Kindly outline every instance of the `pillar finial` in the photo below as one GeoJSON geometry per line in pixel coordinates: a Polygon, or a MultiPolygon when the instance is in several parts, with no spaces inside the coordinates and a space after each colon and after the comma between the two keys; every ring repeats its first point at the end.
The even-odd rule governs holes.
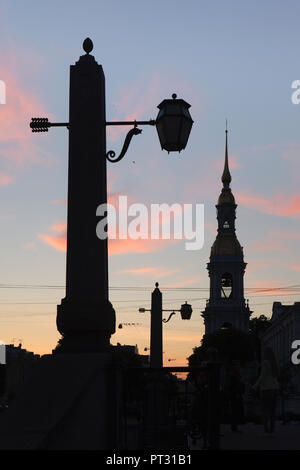
{"type": "Polygon", "coordinates": [[[91,39],[90,38],[86,38],[83,43],[83,48],[87,55],[88,54],[93,50],[93,43],[91,39]]]}

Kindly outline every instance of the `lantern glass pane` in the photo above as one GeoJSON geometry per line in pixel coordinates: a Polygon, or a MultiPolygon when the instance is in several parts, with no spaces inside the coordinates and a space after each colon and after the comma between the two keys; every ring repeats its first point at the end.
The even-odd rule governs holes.
{"type": "Polygon", "coordinates": [[[166,136],[166,142],[168,146],[178,146],[180,139],[181,117],[179,116],[167,116],[169,117],[165,117],[165,127],[164,125],[166,136]]]}
{"type": "Polygon", "coordinates": [[[184,148],[185,148],[187,143],[192,126],[192,121],[185,118],[182,119],[182,124],[180,138],[180,143],[183,149],[184,148]]]}
{"type": "Polygon", "coordinates": [[[156,125],[157,130],[161,146],[163,149],[165,146],[165,144],[166,142],[164,129],[163,120],[161,120],[157,122],[156,125]]]}
{"type": "Polygon", "coordinates": [[[166,106],[166,114],[170,115],[174,115],[175,114],[180,115],[181,113],[181,106],[175,103],[170,103],[170,104],[166,106]]]}
{"type": "Polygon", "coordinates": [[[190,115],[189,110],[187,108],[183,107],[182,108],[182,114],[188,118],[190,119],[191,118],[190,115]]]}

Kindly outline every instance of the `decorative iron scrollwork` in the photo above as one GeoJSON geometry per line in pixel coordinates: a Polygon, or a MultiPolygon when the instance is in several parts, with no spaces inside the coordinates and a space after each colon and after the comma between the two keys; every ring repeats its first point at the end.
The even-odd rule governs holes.
{"type": "Polygon", "coordinates": [[[161,320],[165,323],[166,323],[170,320],[173,315],[175,315],[176,312],[174,310],[169,316],[167,320],[165,319],[161,320]]]}
{"type": "Polygon", "coordinates": [[[132,137],[141,133],[143,131],[135,126],[138,126],[136,125],[128,132],[124,142],[122,150],[119,156],[115,158],[116,153],[115,152],[111,150],[107,152],[106,156],[107,160],[114,163],[120,161],[125,155],[127,151],[131,141],[132,137]]]}

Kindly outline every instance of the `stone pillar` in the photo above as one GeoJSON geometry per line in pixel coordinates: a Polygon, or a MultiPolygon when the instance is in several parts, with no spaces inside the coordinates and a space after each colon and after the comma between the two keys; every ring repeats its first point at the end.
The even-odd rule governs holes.
{"type": "Polygon", "coordinates": [[[108,298],[108,259],[107,240],[99,240],[96,235],[96,210],[98,205],[107,203],[106,172],[105,79],[102,66],[98,64],[90,53],[93,47],[91,40],[87,38],[84,42],[85,53],[70,69],[69,139],[68,199],[67,242],[66,295],[57,309],[57,329],[63,336],[61,352],[95,352],[105,350],[109,345],[110,337],[115,331],[115,312],[108,298]]]}

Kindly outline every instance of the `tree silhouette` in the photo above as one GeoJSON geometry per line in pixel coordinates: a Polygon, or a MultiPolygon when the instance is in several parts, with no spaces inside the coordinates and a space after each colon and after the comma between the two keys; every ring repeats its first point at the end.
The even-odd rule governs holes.
{"type": "Polygon", "coordinates": [[[212,348],[218,349],[218,357],[221,362],[225,362],[231,360],[238,360],[242,364],[255,358],[255,349],[251,335],[231,327],[232,328],[223,328],[213,333],[203,337],[200,346],[193,349],[193,354],[188,358],[190,367],[199,365],[202,361],[207,359],[207,355],[212,348]]]}

